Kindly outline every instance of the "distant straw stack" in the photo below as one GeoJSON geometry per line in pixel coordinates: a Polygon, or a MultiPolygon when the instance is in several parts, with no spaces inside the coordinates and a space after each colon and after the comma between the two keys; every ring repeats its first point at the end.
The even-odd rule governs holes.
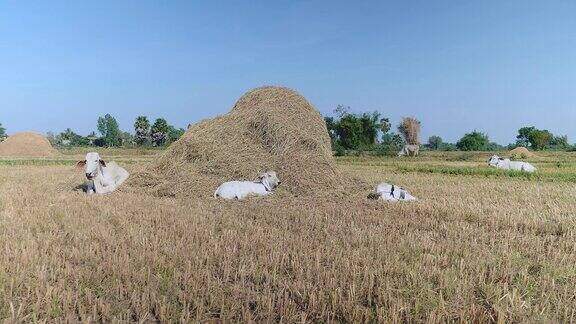
{"type": "Polygon", "coordinates": [[[513,159],[522,159],[531,158],[535,156],[535,154],[527,149],[526,147],[517,147],[509,152],[510,157],[513,159]]]}
{"type": "Polygon", "coordinates": [[[402,121],[398,128],[399,131],[405,140],[408,145],[420,145],[420,137],[421,123],[416,118],[410,117],[405,117],[402,121]]]}
{"type": "Polygon", "coordinates": [[[54,157],[62,155],[51,146],[50,142],[43,136],[37,133],[31,132],[20,132],[22,133],[17,133],[7,138],[7,139],[0,143],[0,157],[8,157],[12,158],[23,157],[36,157],[40,158],[47,157],[54,157]]]}

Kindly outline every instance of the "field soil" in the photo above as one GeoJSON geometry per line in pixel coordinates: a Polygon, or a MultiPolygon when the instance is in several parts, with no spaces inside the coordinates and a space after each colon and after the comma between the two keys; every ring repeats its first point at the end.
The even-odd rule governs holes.
{"type": "MultiPolygon", "coordinates": [[[[386,181],[402,186],[421,200],[415,203],[398,204],[362,199],[306,196],[297,198],[283,193],[282,187],[269,198],[235,202],[210,200],[163,198],[126,190],[103,196],[88,196],[72,189],[83,182],[83,173],[74,168],[75,161],[83,159],[84,150],[71,150],[54,159],[0,159],[0,319],[19,322],[52,321],[108,321],[325,322],[429,322],[450,321],[479,322],[576,322],[576,153],[544,153],[530,160],[540,169],[536,176],[490,170],[486,162],[492,153],[425,153],[419,158],[344,157],[337,160],[339,171],[373,184],[386,181]]],[[[133,150],[104,150],[102,157],[115,160],[132,172],[145,168],[159,151],[133,150]]]]}

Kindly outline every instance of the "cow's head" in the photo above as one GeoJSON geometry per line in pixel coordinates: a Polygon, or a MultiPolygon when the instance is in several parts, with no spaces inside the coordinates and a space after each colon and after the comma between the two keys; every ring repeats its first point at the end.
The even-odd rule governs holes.
{"type": "Polygon", "coordinates": [[[87,153],[85,160],[77,162],[77,168],[84,168],[86,177],[89,180],[93,180],[98,174],[100,170],[100,167],[104,166],[105,168],[106,164],[100,157],[99,154],[95,152],[87,153]]]}
{"type": "Polygon", "coordinates": [[[496,155],[493,155],[488,161],[488,165],[493,167],[497,166],[500,161],[504,159],[496,155]]]}
{"type": "Polygon", "coordinates": [[[261,183],[265,186],[267,191],[271,191],[273,190],[281,184],[281,182],[277,175],[275,171],[270,171],[259,175],[255,181],[255,182],[260,183],[261,183]]]}

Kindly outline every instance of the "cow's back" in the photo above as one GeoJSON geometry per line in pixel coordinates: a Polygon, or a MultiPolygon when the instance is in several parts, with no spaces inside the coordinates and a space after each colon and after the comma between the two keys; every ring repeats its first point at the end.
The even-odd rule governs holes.
{"type": "Polygon", "coordinates": [[[109,176],[115,181],[118,186],[122,184],[129,176],[129,172],[123,168],[118,165],[115,161],[110,161],[112,162],[108,162],[106,166],[106,170],[109,176]]]}

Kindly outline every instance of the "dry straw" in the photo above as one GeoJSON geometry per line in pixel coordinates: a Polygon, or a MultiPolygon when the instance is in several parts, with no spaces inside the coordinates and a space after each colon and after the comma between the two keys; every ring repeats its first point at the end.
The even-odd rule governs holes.
{"type": "Polygon", "coordinates": [[[0,157],[8,158],[19,157],[54,157],[62,155],[51,146],[50,142],[43,136],[37,133],[29,132],[21,132],[9,137],[4,141],[0,143],[0,157]]]}
{"type": "Polygon", "coordinates": [[[323,117],[305,98],[296,92],[287,88],[267,86],[255,89],[242,96],[228,114],[192,125],[181,139],[173,144],[164,154],[143,170],[134,174],[128,186],[132,188],[144,188],[150,193],[159,196],[209,198],[220,183],[232,180],[253,180],[261,171],[276,170],[283,182],[279,192],[297,196],[324,193],[334,195],[344,194],[352,188],[359,190],[366,189],[365,184],[340,173],[332,156],[331,143],[323,117]]]}
{"type": "Polygon", "coordinates": [[[531,158],[535,156],[534,153],[533,153],[526,148],[524,147],[517,147],[509,152],[510,157],[514,159],[522,159],[531,158]]]}
{"type": "Polygon", "coordinates": [[[404,138],[407,144],[412,145],[420,145],[420,135],[421,125],[420,121],[412,117],[404,117],[398,128],[399,131],[404,138]]]}

